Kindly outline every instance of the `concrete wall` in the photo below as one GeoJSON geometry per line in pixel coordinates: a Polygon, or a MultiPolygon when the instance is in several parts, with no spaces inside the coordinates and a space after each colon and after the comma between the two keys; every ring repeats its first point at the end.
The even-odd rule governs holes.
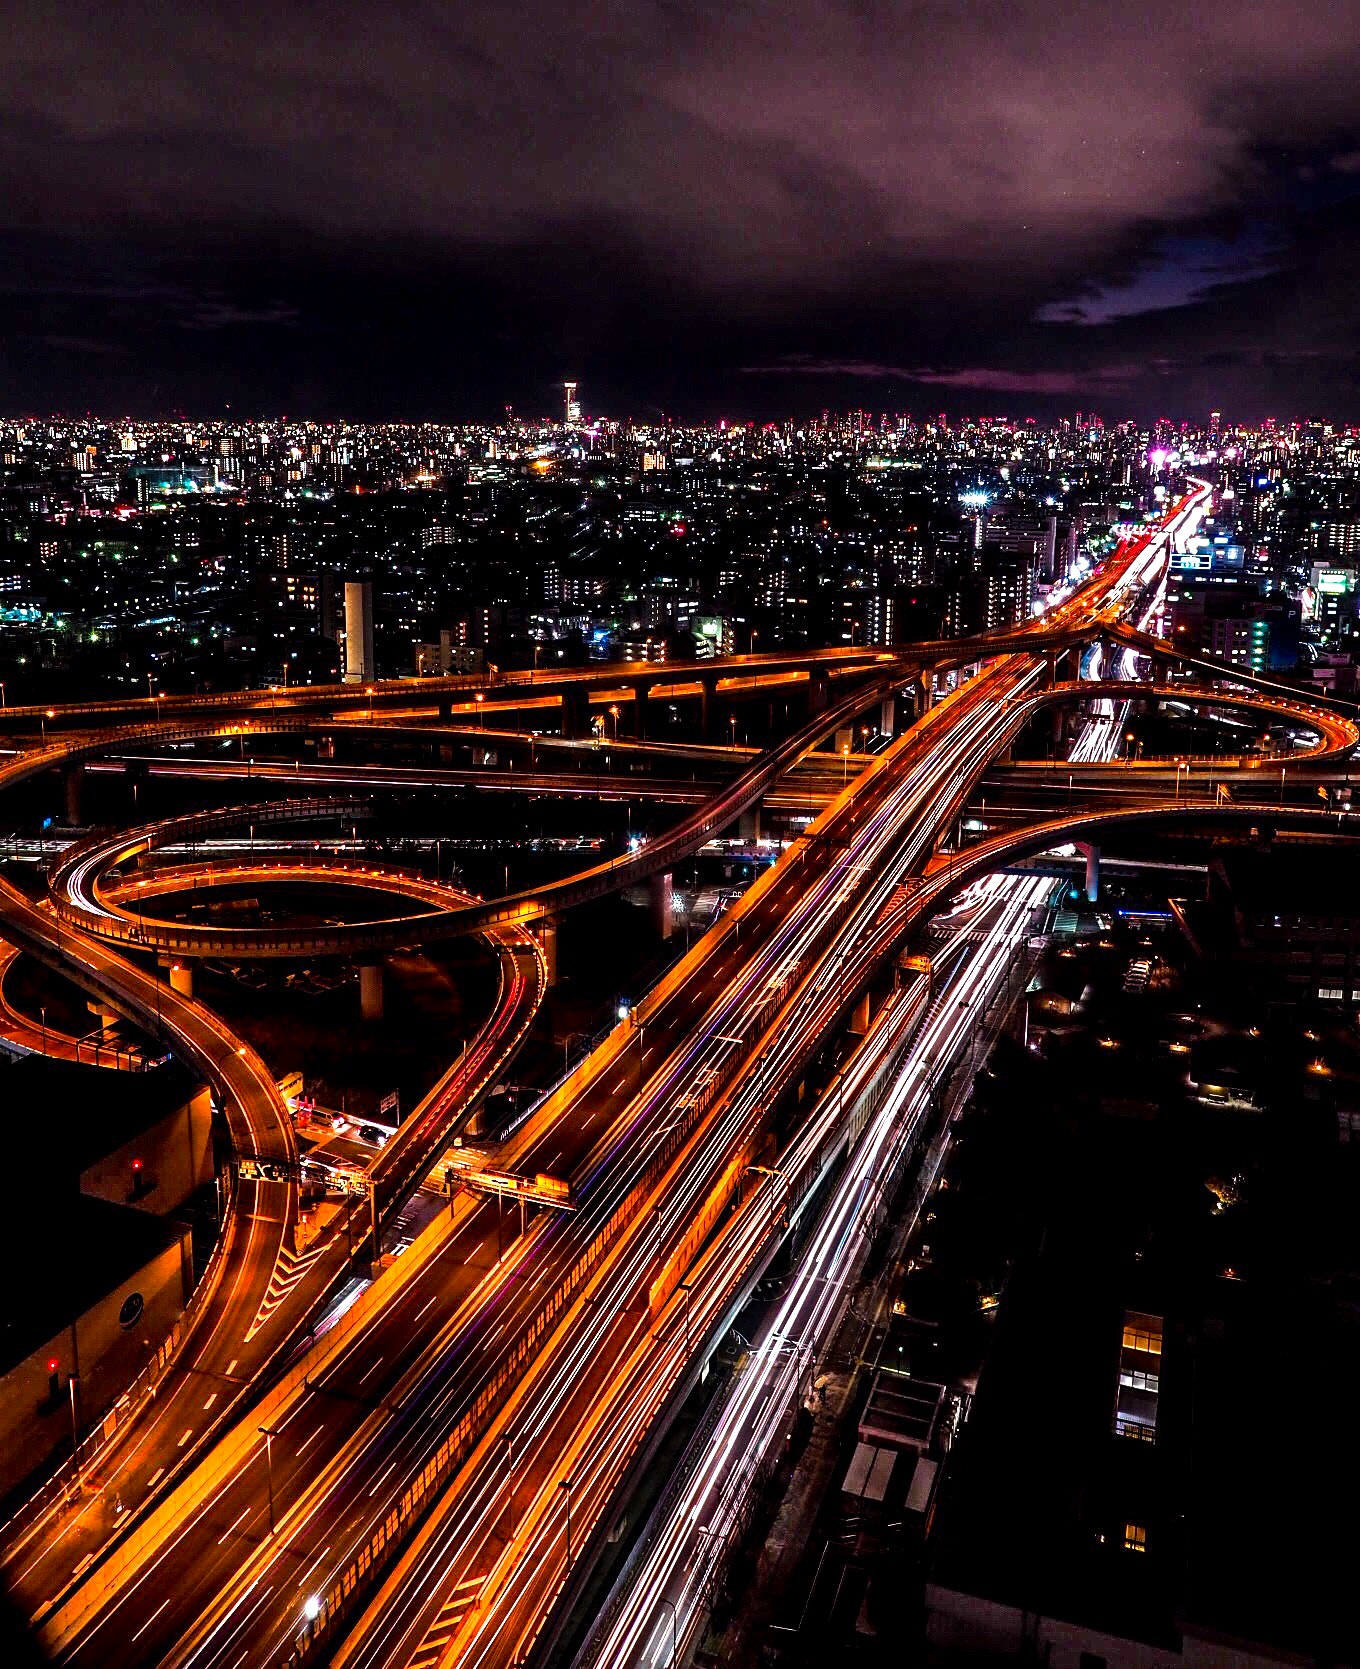
{"type": "Polygon", "coordinates": [[[211,1107],[209,1091],[202,1087],[183,1105],[144,1132],[86,1168],[80,1175],[80,1188],[83,1194],[162,1215],[172,1213],[212,1178],[211,1107]]]}
{"type": "Polygon", "coordinates": [[[173,1242],[118,1284],[67,1327],[44,1342],[0,1380],[0,1495],[14,1488],[56,1453],[69,1453],[71,1437],[70,1373],[79,1367],[78,1403],[82,1433],[120,1395],[155,1353],[185,1308],[192,1278],[190,1230],[186,1227],[173,1242]],[[142,1313],[126,1328],[119,1319],[124,1305],[137,1293],[142,1297],[142,1313]],[[49,1362],[58,1361],[60,1391],[54,1403],[49,1395],[49,1362]]]}

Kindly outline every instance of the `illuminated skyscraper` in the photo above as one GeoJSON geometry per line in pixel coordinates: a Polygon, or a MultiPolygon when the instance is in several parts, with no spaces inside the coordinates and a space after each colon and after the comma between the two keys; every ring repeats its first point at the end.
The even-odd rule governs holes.
{"type": "Polygon", "coordinates": [[[565,397],[565,422],[569,426],[579,423],[581,415],[581,407],[576,397],[577,383],[573,381],[564,383],[565,397]]]}
{"type": "Polygon", "coordinates": [[[366,581],[348,581],[345,585],[345,663],[344,682],[349,683],[367,683],[375,678],[373,608],[371,583],[366,581]]]}

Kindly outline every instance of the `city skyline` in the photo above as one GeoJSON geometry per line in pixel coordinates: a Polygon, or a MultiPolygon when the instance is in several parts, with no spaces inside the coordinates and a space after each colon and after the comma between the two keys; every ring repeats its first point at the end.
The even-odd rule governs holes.
{"type": "Polygon", "coordinates": [[[1282,1669],[1353,1662],[1356,1532],[1341,1509],[1359,1465],[1360,1247],[1360,799],[1360,9],[1353,0],[1205,0],[1174,13],[1072,0],[548,0],[68,8],[11,0],[0,73],[0,1071],[8,1116],[0,1191],[16,1263],[0,1337],[0,1669],[824,1669],[975,1668],[1282,1669]]]}

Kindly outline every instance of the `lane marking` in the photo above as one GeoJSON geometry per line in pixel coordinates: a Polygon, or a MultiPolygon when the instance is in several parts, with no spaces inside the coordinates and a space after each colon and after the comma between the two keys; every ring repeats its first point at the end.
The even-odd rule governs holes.
{"type": "Polygon", "coordinates": [[[149,1629],[159,1615],[166,1610],[171,1602],[171,1598],[169,1596],[162,1604],[133,1635],[131,1639],[136,1640],[149,1629]]]}
{"type": "Polygon", "coordinates": [[[251,1506],[246,1506],[238,1517],[223,1533],[218,1539],[217,1545],[221,1546],[251,1512],[251,1506]]]}

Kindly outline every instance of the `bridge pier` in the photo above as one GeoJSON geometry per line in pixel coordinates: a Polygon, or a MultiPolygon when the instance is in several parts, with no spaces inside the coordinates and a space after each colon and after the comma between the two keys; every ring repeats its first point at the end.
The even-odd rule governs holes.
{"type": "Polygon", "coordinates": [[[384,1011],[383,967],[381,963],[360,965],[360,1002],[362,1020],[371,1022],[382,1019],[384,1011]]]}
{"type": "Polygon", "coordinates": [[[647,723],[650,692],[648,686],[638,683],[634,689],[634,733],[637,740],[644,740],[647,732],[647,723]]]}
{"type": "Polygon", "coordinates": [[[739,821],[738,836],[740,840],[754,846],[758,843],[761,837],[761,804],[758,800],[755,804],[742,813],[739,821]]]}
{"type": "Polygon", "coordinates": [[[168,964],[168,983],[173,991],[191,1000],[194,995],[194,967],[192,962],[182,961],[175,961],[168,964]]]}
{"type": "Polygon", "coordinates": [[[121,1017],[105,1000],[89,1000],[86,1005],[89,1011],[99,1019],[102,1027],[106,1030],[110,1029],[117,1024],[121,1017]]]}
{"type": "Polygon", "coordinates": [[[809,684],[808,707],[810,717],[824,710],[828,703],[829,682],[826,674],[813,670],[809,675],[809,684]]]}
{"type": "Polygon", "coordinates": [[[863,1037],[867,1032],[870,1024],[870,993],[866,990],[853,1007],[848,1024],[848,1030],[854,1035],[863,1037]]]}
{"type": "Polygon", "coordinates": [[[561,699],[561,714],[560,725],[562,736],[571,739],[581,739],[588,736],[590,725],[588,690],[583,683],[574,682],[564,687],[561,699]]]}
{"type": "Polygon", "coordinates": [[[890,694],[883,697],[880,704],[879,723],[879,733],[886,737],[895,738],[896,734],[896,697],[890,694]]]}
{"type": "Polygon", "coordinates": [[[660,938],[665,942],[672,934],[674,922],[673,907],[673,876],[669,870],[652,876],[650,884],[651,904],[654,923],[660,938]]]}
{"type": "Polygon", "coordinates": [[[1100,848],[1097,844],[1077,843],[1078,849],[1085,857],[1085,892],[1088,902],[1094,903],[1098,900],[1100,877],[1100,848]]]}
{"type": "Polygon", "coordinates": [[[699,735],[701,740],[707,740],[711,734],[712,712],[717,685],[717,678],[715,674],[700,675],[700,700],[699,735]]]}
{"type": "Polygon", "coordinates": [[[536,924],[535,935],[544,958],[545,968],[545,984],[550,987],[557,983],[558,976],[557,923],[554,918],[545,916],[536,924]]]}
{"type": "Polygon", "coordinates": [[[67,765],[63,770],[62,775],[64,791],[64,818],[67,826],[79,826],[82,822],[82,806],[85,765],[79,761],[67,765]]]}

